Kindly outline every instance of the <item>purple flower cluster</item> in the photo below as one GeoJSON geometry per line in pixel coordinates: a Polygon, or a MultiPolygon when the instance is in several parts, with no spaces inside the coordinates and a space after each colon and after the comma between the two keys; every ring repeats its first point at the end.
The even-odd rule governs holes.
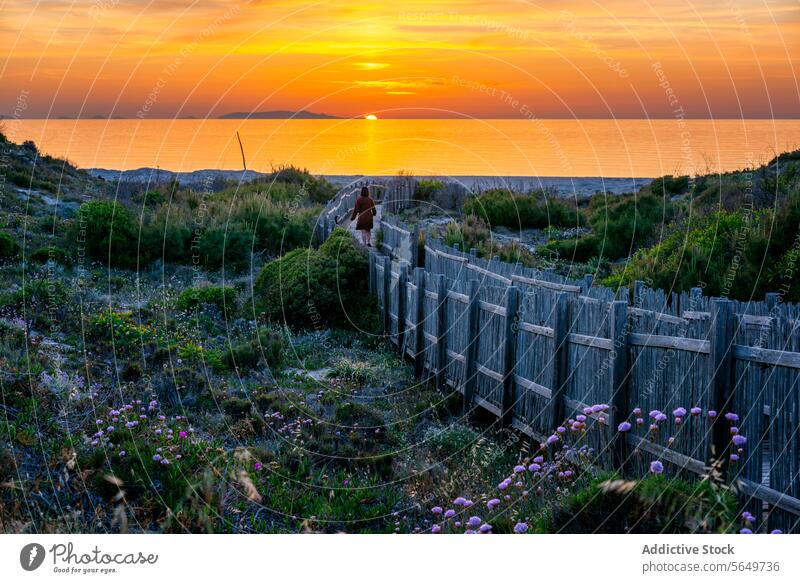
{"type": "MultiPolygon", "coordinates": [[[[140,400],[133,400],[121,406],[109,408],[105,415],[95,419],[94,426],[97,430],[85,439],[88,446],[95,448],[101,447],[112,452],[118,448],[118,442],[128,436],[143,440],[148,444],[156,447],[156,452],[151,459],[163,467],[183,458],[181,442],[189,443],[189,436],[195,431],[187,423],[185,417],[179,415],[171,418],[159,413],[160,405],[156,399],[145,403],[140,400]]],[[[120,449],[116,454],[121,458],[127,457],[127,451],[120,449]]]]}

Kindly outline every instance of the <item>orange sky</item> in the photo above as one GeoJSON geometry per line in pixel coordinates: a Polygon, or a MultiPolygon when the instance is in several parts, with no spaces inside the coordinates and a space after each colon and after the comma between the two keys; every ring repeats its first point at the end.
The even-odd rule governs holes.
{"type": "Polygon", "coordinates": [[[679,107],[687,117],[800,117],[800,82],[797,78],[800,49],[800,4],[795,0],[760,1],[740,0],[605,0],[601,2],[470,0],[375,2],[340,0],[325,2],[206,0],[94,0],[0,0],[0,41],[5,57],[0,63],[0,115],[38,117],[113,115],[132,117],[214,116],[233,111],[304,109],[344,116],[375,113],[380,117],[672,117],[679,107]]]}

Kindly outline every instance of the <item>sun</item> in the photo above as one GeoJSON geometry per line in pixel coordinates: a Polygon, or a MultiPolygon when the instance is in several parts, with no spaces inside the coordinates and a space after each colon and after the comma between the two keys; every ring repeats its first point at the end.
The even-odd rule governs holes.
{"type": "Polygon", "coordinates": [[[367,120],[376,120],[379,118],[375,115],[373,114],[369,114],[365,116],[366,121],[367,120]]]}

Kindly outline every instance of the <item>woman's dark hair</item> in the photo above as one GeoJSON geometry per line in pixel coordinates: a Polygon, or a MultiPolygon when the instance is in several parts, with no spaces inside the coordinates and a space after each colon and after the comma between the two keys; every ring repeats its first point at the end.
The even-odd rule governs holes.
{"type": "Polygon", "coordinates": [[[365,186],[364,185],[361,189],[360,195],[365,197],[369,196],[369,188],[365,186]]]}

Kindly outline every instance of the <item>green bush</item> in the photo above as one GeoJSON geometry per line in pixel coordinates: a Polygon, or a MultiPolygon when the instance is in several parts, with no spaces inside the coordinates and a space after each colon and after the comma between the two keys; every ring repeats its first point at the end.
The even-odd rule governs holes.
{"type": "Polygon", "coordinates": [[[11,235],[5,232],[0,232],[0,260],[11,259],[16,257],[19,251],[19,246],[11,235]]]}
{"type": "Polygon", "coordinates": [[[574,239],[552,241],[537,248],[537,253],[547,256],[550,255],[566,261],[572,261],[582,263],[587,262],[593,258],[600,256],[601,252],[602,242],[596,235],[587,235],[574,239]]]}
{"type": "Polygon", "coordinates": [[[601,248],[606,259],[612,260],[628,256],[641,246],[658,238],[664,225],[671,220],[674,212],[673,204],[666,198],[648,194],[643,195],[595,196],[590,200],[589,221],[594,235],[598,240],[598,252],[601,248]]]}
{"type": "Polygon", "coordinates": [[[309,249],[298,249],[270,262],[263,268],[254,285],[255,304],[258,311],[272,321],[285,322],[292,326],[316,326],[326,323],[332,325],[361,324],[376,308],[374,301],[368,294],[368,261],[366,253],[358,247],[350,233],[342,229],[336,229],[329,239],[317,250],[309,249]]]}
{"type": "Polygon", "coordinates": [[[762,298],[767,291],[783,290],[783,302],[795,302],[800,300],[800,259],[795,244],[796,233],[800,227],[800,191],[795,191],[776,212],[739,210],[732,212],[722,211],[683,221],[660,243],[650,248],[641,250],[605,282],[610,285],[628,285],[637,280],[649,280],[651,287],[683,292],[703,282],[704,294],[728,297],[745,301],[754,298],[762,298]]]}
{"type": "Polygon", "coordinates": [[[192,229],[184,216],[179,215],[170,217],[168,206],[155,211],[150,220],[142,229],[140,246],[142,255],[151,261],[158,259],[168,263],[190,263],[192,259],[191,254],[192,229]]]}
{"type": "Polygon", "coordinates": [[[283,338],[279,333],[269,330],[261,330],[252,341],[237,343],[227,347],[223,353],[221,361],[224,366],[230,369],[251,369],[256,368],[263,358],[267,366],[274,368],[282,365],[286,346],[283,338]]]}
{"type": "Polygon", "coordinates": [[[311,202],[323,204],[329,201],[335,196],[337,189],[334,185],[322,178],[318,178],[309,173],[307,169],[300,169],[293,166],[284,166],[279,168],[257,182],[259,184],[272,184],[272,188],[276,188],[274,183],[291,185],[297,187],[305,194],[311,202]]]}
{"type": "Polygon", "coordinates": [[[432,201],[436,196],[444,187],[444,185],[441,181],[429,179],[421,179],[416,181],[415,188],[414,198],[419,201],[432,201]]]}
{"type": "Polygon", "coordinates": [[[214,306],[222,312],[229,311],[235,308],[236,300],[236,293],[234,289],[230,287],[213,286],[209,285],[190,288],[183,291],[177,299],[176,304],[179,309],[184,310],[195,310],[206,305],[210,305],[214,306]]]}
{"type": "Polygon", "coordinates": [[[226,230],[222,227],[209,229],[203,232],[198,245],[198,253],[203,266],[211,270],[220,269],[223,265],[235,270],[243,269],[249,263],[252,249],[252,237],[243,231],[235,230],[226,230]]]}
{"type": "Polygon", "coordinates": [[[67,253],[62,248],[51,246],[46,246],[37,249],[30,254],[29,258],[32,262],[44,264],[50,261],[60,265],[70,265],[70,259],[67,253]]]}
{"type": "Polygon", "coordinates": [[[252,409],[252,402],[248,399],[232,397],[222,402],[222,407],[224,411],[234,419],[242,419],[248,416],[252,409]]]}
{"type": "Polygon", "coordinates": [[[689,187],[689,176],[680,176],[666,175],[653,181],[650,186],[651,191],[657,194],[666,196],[682,194],[688,191],[689,187]]]}
{"type": "Polygon", "coordinates": [[[492,227],[503,226],[514,229],[535,228],[545,228],[552,225],[556,226],[573,227],[582,225],[585,221],[581,212],[574,206],[562,200],[547,196],[543,191],[532,192],[526,195],[519,194],[506,189],[490,189],[478,196],[468,199],[464,205],[464,213],[473,214],[482,219],[492,227]]]}
{"type": "Polygon", "coordinates": [[[125,206],[113,201],[99,200],[85,203],[81,206],[73,226],[73,239],[78,244],[85,244],[87,254],[92,258],[115,267],[136,267],[138,259],[138,229],[133,215],[125,206]]]}

